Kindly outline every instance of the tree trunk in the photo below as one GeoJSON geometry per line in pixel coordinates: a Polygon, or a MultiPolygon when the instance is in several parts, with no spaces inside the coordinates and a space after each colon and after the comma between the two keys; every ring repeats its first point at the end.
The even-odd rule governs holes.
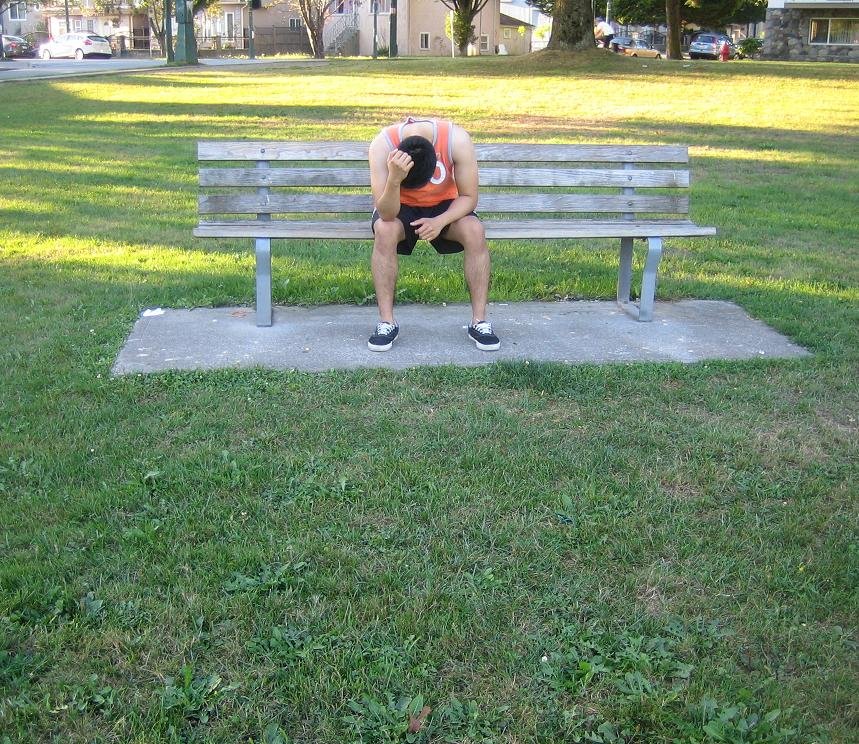
{"type": "Polygon", "coordinates": [[[680,4],[681,0],[666,0],[666,19],[668,31],[666,55],[668,59],[682,59],[681,42],[681,11],[680,4]]]}
{"type": "Polygon", "coordinates": [[[567,50],[586,49],[594,47],[593,18],[590,0],[555,0],[551,35],[547,48],[554,50],[567,50]]]}
{"type": "Polygon", "coordinates": [[[320,60],[325,57],[323,30],[326,18],[326,10],[329,6],[327,2],[320,3],[316,0],[298,0],[299,11],[305,26],[313,57],[320,60]]]}
{"type": "Polygon", "coordinates": [[[314,27],[308,26],[307,28],[312,54],[315,59],[323,59],[325,55],[323,35],[324,21],[323,19],[319,24],[314,27]]]}

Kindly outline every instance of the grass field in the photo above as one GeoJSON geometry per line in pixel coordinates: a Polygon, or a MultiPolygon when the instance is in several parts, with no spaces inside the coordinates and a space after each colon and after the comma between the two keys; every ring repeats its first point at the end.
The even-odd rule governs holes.
{"type": "MultiPolygon", "coordinates": [[[[859,739],[857,434],[859,413],[859,86],[855,66],[831,64],[664,62],[549,54],[520,59],[333,61],[327,67],[164,70],[143,74],[3,84],[0,111],[0,380],[0,742],[484,743],[632,742],[850,742],[859,739]],[[110,367],[141,308],[252,303],[253,260],[248,244],[194,240],[197,138],[365,139],[407,112],[452,117],[479,141],[688,143],[693,163],[692,217],[721,231],[716,239],[668,241],[658,297],[730,299],[814,352],[802,361],[592,366],[505,363],[483,368],[316,374],[231,371],[110,378],[110,367]]],[[[493,245],[493,300],[613,297],[616,257],[608,244],[493,245]]],[[[372,303],[367,243],[280,246],[273,262],[278,303],[372,303]]],[[[402,266],[401,302],[465,301],[460,262],[423,252],[402,266]]]]}

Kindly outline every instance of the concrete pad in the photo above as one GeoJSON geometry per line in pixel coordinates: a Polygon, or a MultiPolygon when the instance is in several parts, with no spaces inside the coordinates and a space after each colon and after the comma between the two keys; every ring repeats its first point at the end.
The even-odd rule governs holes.
{"type": "Polygon", "coordinates": [[[189,310],[148,310],[142,313],[113,366],[113,375],[176,370],[258,367],[312,371],[369,367],[396,369],[441,365],[475,366],[505,360],[533,360],[572,363],[664,362],[669,361],[688,363],[714,359],[747,359],[799,357],[809,353],[730,302],[689,300],[671,303],[657,303],[653,322],[639,323],[612,302],[536,302],[491,304],[489,316],[503,346],[496,352],[480,352],[465,334],[471,311],[468,305],[400,305],[395,312],[402,331],[390,352],[369,352],[366,342],[378,319],[375,306],[276,307],[272,327],[256,327],[253,308],[205,308],[189,310]]]}

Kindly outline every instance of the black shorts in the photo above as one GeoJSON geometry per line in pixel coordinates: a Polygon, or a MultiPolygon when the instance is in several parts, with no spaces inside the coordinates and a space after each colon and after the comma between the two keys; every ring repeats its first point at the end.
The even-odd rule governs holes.
{"type": "MultiPolygon", "coordinates": [[[[444,213],[452,202],[452,200],[447,200],[430,207],[419,207],[402,204],[397,217],[403,225],[406,237],[398,243],[397,253],[401,255],[410,255],[413,251],[415,245],[419,238],[411,222],[424,217],[434,217],[444,213]]],[[[441,232],[439,236],[430,242],[438,254],[450,254],[464,251],[463,244],[445,237],[448,227],[447,225],[441,232]]],[[[381,218],[375,209],[372,216],[372,226],[381,218]]],[[[469,213],[476,216],[474,212],[469,213]]]]}

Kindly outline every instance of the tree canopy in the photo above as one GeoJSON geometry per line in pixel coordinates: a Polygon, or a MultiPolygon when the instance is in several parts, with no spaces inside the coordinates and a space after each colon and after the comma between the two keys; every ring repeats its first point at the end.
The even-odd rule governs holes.
{"type": "Polygon", "coordinates": [[[441,3],[453,11],[452,40],[459,50],[462,56],[466,56],[468,45],[476,40],[476,35],[474,29],[474,19],[486,5],[489,0],[440,0],[441,3]]]}
{"type": "MultiPolygon", "coordinates": [[[[741,23],[763,21],[766,12],[767,0],[678,0],[681,23],[694,23],[699,26],[717,28],[733,22],[741,23]]],[[[612,0],[612,18],[625,25],[652,25],[666,22],[666,0],[612,0]]],[[[556,0],[527,0],[528,4],[546,14],[554,17],[556,0]]],[[[606,5],[605,0],[598,0],[593,7],[598,14],[605,15],[606,5]]]]}

